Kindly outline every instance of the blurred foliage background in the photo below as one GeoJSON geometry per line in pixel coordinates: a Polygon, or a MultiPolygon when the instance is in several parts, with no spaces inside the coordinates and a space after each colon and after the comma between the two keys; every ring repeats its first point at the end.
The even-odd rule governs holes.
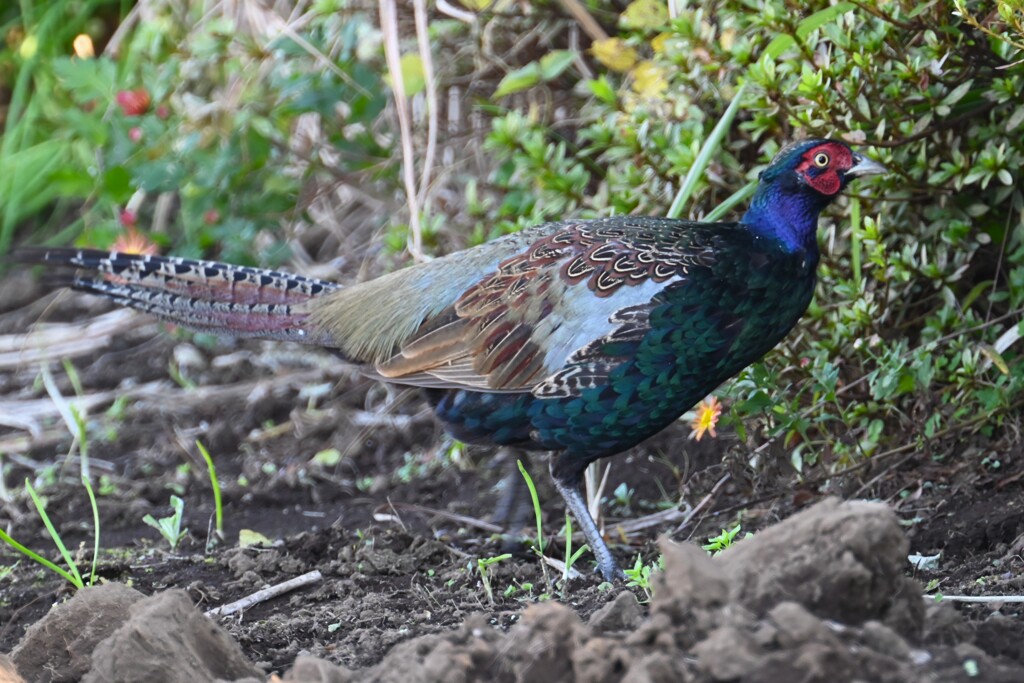
{"type": "Polygon", "coordinates": [[[823,219],[821,284],[810,313],[782,347],[720,391],[744,462],[754,467],[764,452],[783,454],[799,472],[836,469],[902,453],[965,454],[980,460],[1021,441],[1024,394],[1024,179],[1024,1],[673,0],[519,2],[394,0],[188,1],[23,0],[0,11],[0,254],[16,243],[72,243],[106,247],[129,234],[153,242],[164,252],[294,268],[310,274],[356,279],[547,220],[620,214],[664,214],[712,129],[744,83],[739,113],[684,213],[699,219],[751,182],[773,153],[789,139],[811,136],[841,137],[891,167],[891,176],[859,185],[823,219]]]}

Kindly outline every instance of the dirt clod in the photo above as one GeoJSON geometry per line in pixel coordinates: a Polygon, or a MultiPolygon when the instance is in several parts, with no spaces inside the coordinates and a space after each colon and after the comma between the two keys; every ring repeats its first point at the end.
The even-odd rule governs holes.
{"type": "Polygon", "coordinates": [[[588,621],[588,625],[596,633],[634,630],[641,621],[643,615],[635,595],[629,591],[621,591],[613,601],[603,606],[593,613],[588,621]]]}
{"type": "Polygon", "coordinates": [[[247,660],[236,642],[217,624],[205,616],[193,606],[186,591],[170,590],[136,602],[130,608],[130,618],[92,652],[92,667],[82,683],[130,683],[140,681],[162,681],[166,683],[191,683],[216,680],[233,681],[261,675],[247,660]]]}
{"type": "Polygon", "coordinates": [[[344,668],[330,663],[321,659],[307,655],[300,655],[293,666],[283,677],[283,683],[347,683],[356,680],[351,672],[344,668]]]}
{"type": "Polygon", "coordinates": [[[49,683],[78,680],[91,668],[91,656],[98,643],[110,636],[128,618],[131,605],[145,597],[142,593],[121,584],[112,584],[82,588],[69,600],[54,606],[44,618],[30,627],[20,643],[12,652],[12,660],[20,674],[28,680],[49,683]]]}
{"type": "Polygon", "coordinates": [[[873,619],[886,621],[893,614],[894,628],[905,636],[918,638],[925,608],[920,598],[921,589],[904,577],[908,544],[896,517],[886,505],[861,501],[843,502],[828,499],[736,545],[719,558],[731,568],[729,581],[732,598],[761,615],[783,600],[792,600],[800,603],[817,616],[857,624],[873,619]]]}

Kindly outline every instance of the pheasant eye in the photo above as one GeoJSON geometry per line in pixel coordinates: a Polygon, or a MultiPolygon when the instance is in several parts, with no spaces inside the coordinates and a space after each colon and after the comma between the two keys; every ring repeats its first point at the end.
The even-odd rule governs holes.
{"type": "Polygon", "coordinates": [[[828,154],[823,152],[818,152],[814,157],[814,161],[815,165],[822,168],[828,166],[830,162],[830,158],[828,154]]]}

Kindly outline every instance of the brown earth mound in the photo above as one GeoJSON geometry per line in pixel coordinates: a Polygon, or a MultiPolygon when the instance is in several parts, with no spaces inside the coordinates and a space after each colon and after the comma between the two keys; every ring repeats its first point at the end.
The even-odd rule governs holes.
{"type": "MultiPolygon", "coordinates": [[[[648,617],[631,592],[624,591],[583,623],[570,607],[554,602],[533,603],[507,633],[497,630],[481,615],[470,616],[458,629],[401,642],[376,666],[354,671],[308,655],[300,655],[283,680],[296,683],[366,681],[438,682],[483,681],[667,682],[756,681],[762,683],[870,681],[877,682],[1024,681],[1024,666],[985,652],[973,629],[948,604],[926,604],[919,584],[905,577],[907,543],[894,514],[881,503],[825,501],[711,558],[696,546],[662,542],[666,570],[657,575],[648,617]]],[[[11,655],[23,678],[33,681],[265,681],[222,627],[200,614],[183,591],[169,591],[147,598],[119,584],[83,590],[31,628],[11,655]]],[[[987,622],[985,638],[998,640],[998,628],[987,622]]]]}

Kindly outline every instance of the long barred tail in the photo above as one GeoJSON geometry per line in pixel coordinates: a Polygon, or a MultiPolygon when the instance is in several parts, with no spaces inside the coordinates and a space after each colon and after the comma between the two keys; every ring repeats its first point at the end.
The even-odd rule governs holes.
{"type": "Polygon", "coordinates": [[[332,346],[311,324],[307,302],[341,287],[335,283],[275,271],[190,259],[66,248],[22,248],[14,252],[13,259],[25,263],[77,269],[75,273],[61,283],[74,289],[104,296],[120,304],[152,314],[162,319],[194,330],[234,336],[293,341],[332,346]]]}

